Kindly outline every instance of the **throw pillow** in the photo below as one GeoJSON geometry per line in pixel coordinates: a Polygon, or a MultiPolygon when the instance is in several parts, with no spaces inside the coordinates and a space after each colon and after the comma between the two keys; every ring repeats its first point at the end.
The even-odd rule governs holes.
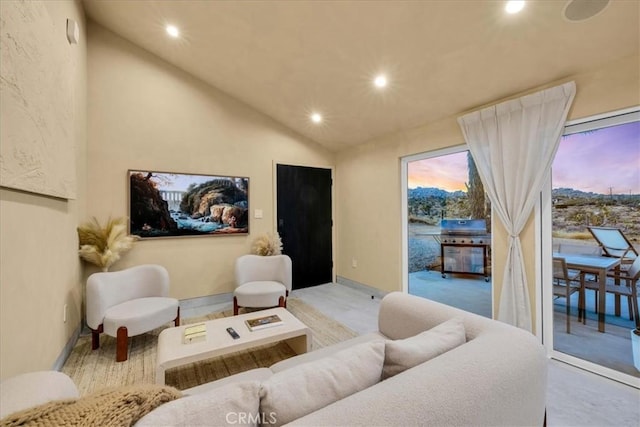
{"type": "Polygon", "coordinates": [[[431,329],[409,338],[401,340],[390,340],[386,341],[384,366],[382,378],[386,379],[429,360],[454,348],[466,342],[464,324],[462,318],[453,318],[431,329]]]}
{"type": "Polygon", "coordinates": [[[271,417],[269,425],[278,426],[283,425],[375,384],[380,381],[384,357],[384,348],[385,344],[383,340],[377,340],[356,345],[327,357],[310,362],[301,364],[277,373],[262,384],[260,406],[261,413],[271,417]]]}
{"type": "Polygon", "coordinates": [[[145,416],[135,426],[143,426],[211,426],[233,425],[246,426],[256,426],[268,421],[268,418],[263,419],[259,413],[259,397],[260,383],[256,381],[245,381],[247,382],[231,383],[202,393],[184,397],[166,404],[145,416]]]}

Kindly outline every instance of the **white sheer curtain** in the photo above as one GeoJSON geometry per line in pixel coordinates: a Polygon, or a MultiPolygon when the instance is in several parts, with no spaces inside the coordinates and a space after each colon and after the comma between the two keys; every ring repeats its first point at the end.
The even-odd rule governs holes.
{"type": "Polygon", "coordinates": [[[458,121],[475,162],[482,181],[494,209],[510,236],[499,308],[498,319],[521,328],[531,331],[532,320],[522,250],[519,236],[531,213],[543,183],[549,172],[556,152],[568,112],[576,92],[574,81],[464,115],[458,121]]]}

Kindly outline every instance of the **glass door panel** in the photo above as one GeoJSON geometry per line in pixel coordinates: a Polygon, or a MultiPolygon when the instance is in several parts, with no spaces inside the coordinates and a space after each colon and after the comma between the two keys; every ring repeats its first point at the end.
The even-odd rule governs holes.
{"type": "Polygon", "coordinates": [[[553,300],[553,351],[640,379],[640,366],[634,364],[632,345],[632,332],[636,326],[634,311],[637,306],[637,297],[630,292],[635,283],[624,280],[640,249],[640,123],[637,119],[612,125],[611,120],[589,123],[585,126],[569,129],[562,138],[552,167],[551,214],[552,249],[554,262],[563,259],[566,270],[554,269],[552,291],[547,293],[553,300]]]}
{"type": "Polygon", "coordinates": [[[491,252],[491,208],[471,156],[464,146],[457,149],[427,153],[403,160],[406,176],[405,194],[406,198],[406,241],[408,292],[488,317],[492,317],[491,252]]]}

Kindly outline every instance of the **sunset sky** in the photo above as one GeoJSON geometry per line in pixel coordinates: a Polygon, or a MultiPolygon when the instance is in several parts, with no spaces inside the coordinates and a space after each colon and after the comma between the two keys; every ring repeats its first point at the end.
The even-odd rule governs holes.
{"type": "MultiPolygon", "coordinates": [[[[640,194],[640,121],[602,129],[591,132],[571,135],[562,139],[553,164],[553,188],[567,187],[584,191],[605,194],[609,194],[609,187],[613,187],[612,194],[640,194]]],[[[408,188],[425,187],[435,187],[450,191],[460,190],[466,191],[465,183],[468,179],[466,151],[460,153],[412,162],[408,163],[408,188]]]]}
{"type": "Polygon", "coordinates": [[[461,190],[466,192],[465,183],[468,179],[467,152],[463,152],[408,163],[408,186],[410,189],[420,187],[433,187],[451,191],[461,190]]]}
{"type": "Polygon", "coordinates": [[[595,193],[608,194],[611,186],[613,194],[640,194],[640,121],[597,130],[593,132],[570,135],[562,138],[561,142],[552,167],[553,179],[553,188],[567,187],[595,193]]]}

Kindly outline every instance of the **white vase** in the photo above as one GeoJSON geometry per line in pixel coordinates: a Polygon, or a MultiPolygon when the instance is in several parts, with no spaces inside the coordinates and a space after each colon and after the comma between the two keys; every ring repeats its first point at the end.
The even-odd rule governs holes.
{"type": "Polygon", "coordinates": [[[633,361],[635,367],[639,372],[640,370],[640,330],[637,335],[636,330],[631,330],[630,332],[631,334],[633,361]]]}

